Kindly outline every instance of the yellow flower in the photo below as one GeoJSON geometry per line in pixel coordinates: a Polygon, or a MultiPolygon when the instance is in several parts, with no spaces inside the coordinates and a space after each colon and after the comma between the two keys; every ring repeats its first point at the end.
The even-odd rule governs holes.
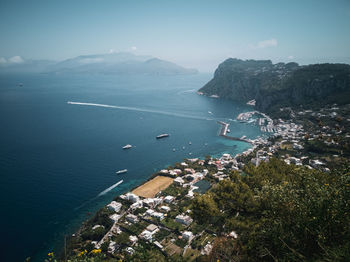
{"type": "Polygon", "coordinates": [[[95,254],[101,253],[101,249],[96,249],[92,250],[92,253],[95,254]]]}
{"type": "Polygon", "coordinates": [[[53,256],[53,252],[49,252],[51,253],[48,253],[48,256],[53,256]]]}
{"type": "Polygon", "coordinates": [[[329,184],[324,184],[325,186],[329,186],[329,184]]]}

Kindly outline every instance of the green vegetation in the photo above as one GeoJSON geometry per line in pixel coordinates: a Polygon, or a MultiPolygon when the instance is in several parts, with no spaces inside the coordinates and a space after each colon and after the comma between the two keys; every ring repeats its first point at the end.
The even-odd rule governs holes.
{"type": "Polygon", "coordinates": [[[350,174],[348,169],[343,173],[325,173],[287,164],[276,159],[272,159],[267,163],[261,163],[258,168],[248,164],[244,170],[246,175],[234,174],[231,180],[221,181],[218,185],[203,196],[198,196],[193,202],[193,215],[196,220],[214,227],[218,235],[228,233],[233,230],[239,235],[238,241],[224,238],[216,240],[211,256],[226,261],[225,256],[236,256],[245,261],[306,261],[320,261],[343,261],[350,256],[350,174]],[[212,212],[205,211],[206,207],[212,212]],[[223,212],[217,212],[218,208],[223,212]]]}

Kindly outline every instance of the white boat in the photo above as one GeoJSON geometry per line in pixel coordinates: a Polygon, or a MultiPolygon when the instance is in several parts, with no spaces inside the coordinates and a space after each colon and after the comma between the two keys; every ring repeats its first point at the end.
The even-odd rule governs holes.
{"type": "Polygon", "coordinates": [[[173,148],[173,152],[177,151],[175,150],[177,149],[173,148]]]}
{"type": "Polygon", "coordinates": [[[122,147],[124,149],[128,149],[132,148],[132,145],[128,144],[122,147]]]}
{"type": "Polygon", "coordinates": [[[129,170],[126,169],[122,169],[124,170],[120,170],[115,173],[117,174],[122,174],[127,172],[129,170]]]}
{"type": "Polygon", "coordinates": [[[159,139],[164,138],[169,136],[169,134],[162,134],[157,136],[156,135],[156,139],[159,139]]]}
{"type": "Polygon", "coordinates": [[[214,114],[210,111],[208,111],[209,114],[214,114]]]}
{"type": "Polygon", "coordinates": [[[231,132],[230,129],[227,129],[227,133],[230,133],[231,132]]]}
{"type": "Polygon", "coordinates": [[[190,145],[193,143],[190,141],[189,144],[190,145]]]}

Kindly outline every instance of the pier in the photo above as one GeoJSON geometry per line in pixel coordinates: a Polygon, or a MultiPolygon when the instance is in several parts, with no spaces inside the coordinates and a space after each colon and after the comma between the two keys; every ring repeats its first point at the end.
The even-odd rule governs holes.
{"type": "Polygon", "coordinates": [[[221,136],[227,139],[232,140],[245,142],[253,144],[252,143],[250,140],[242,138],[228,136],[227,133],[228,128],[229,124],[221,121],[217,121],[218,124],[222,125],[222,127],[220,131],[219,136],[221,136]]]}

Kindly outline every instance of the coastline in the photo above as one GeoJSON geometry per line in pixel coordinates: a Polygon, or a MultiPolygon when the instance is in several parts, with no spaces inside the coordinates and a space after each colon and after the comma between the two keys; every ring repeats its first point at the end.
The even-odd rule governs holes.
{"type": "MultiPolygon", "coordinates": [[[[192,250],[191,245],[192,238],[199,239],[204,231],[207,237],[211,235],[211,239],[201,252],[195,256],[209,255],[218,236],[214,230],[203,230],[198,223],[202,213],[194,213],[189,209],[192,200],[196,201],[212,187],[222,186],[226,183],[231,183],[235,176],[247,171],[244,166],[253,163],[253,167],[248,165],[248,170],[259,170],[261,163],[265,162],[263,166],[268,165],[270,159],[272,167],[277,164],[299,169],[297,166],[303,166],[304,170],[313,169],[324,172],[329,173],[329,169],[324,167],[321,161],[313,159],[308,160],[308,156],[297,158],[304,148],[306,132],[300,123],[296,124],[292,118],[287,120],[277,119],[273,120],[265,114],[260,114],[266,119],[258,118],[254,120],[260,126],[264,126],[265,121],[272,131],[266,139],[261,137],[251,140],[253,146],[247,150],[234,156],[224,153],[219,159],[208,156],[203,160],[198,158],[191,159],[187,158],[182,162],[161,170],[156,171],[148,180],[144,181],[134,189],[115,197],[111,203],[103,207],[94,215],[94,219],[90,220],[83,224],[80,230],[84,232],[102,226],[96,222],[100,220],[101,216],[114,221],[109,230],[103,234],[102,241],[78,240],[75,244],[83,241],[88,249],[87,253],[91,256],[97,252],[105,252],[104,254],[114,258],[129,258],[136,252],[145,252],[145,245],[155,252],[161,252],[165,257],[173,255],[169,239],[185,238],[185,240],[174,240],[179,251],[175,251],[184,257],[188,255],[187,250],[192,250]],[[280,159],[275,158],[284,150],[284,144],[293,143],[294,152],[291,156],[291,151],[280,159]],[[152,185],[154,181],[162,177],[172,180],[169,184],[162,188],[152,185]],[[158,190],[150,195],[143,195],[137,191],[146,186],[150,186],[158,190]],[[194,193],[198,188],[197,183],[203,181],[210,185],[203,191],[194,193]],[[130,241],[122,242],[121,236],[130,238],[130,241]],[[111,206],[117,206],[118,210],[114,208],[110,209],[111,206]],[[141,249],[135,244],[140,243],[141,249]],[[173,204],[171,198],[176,200],[173,204]],[[157,230],[152,233],[153,229],[157,230]]],[[[226,237],[238,238],[240,233],[234,231],[226,233],[226,237]]],[[[247,112],[242,114],[249,117],[244,120],[247,122],[251,121],[250,117],[258,112],[247,112]]],[[[193,245],[198,248],[203,248],[203,246],[199,246],[193,245]]],[[[243,118],[241,113],[238,118],[243,118]]]]}
{"type": "MultiPolygon", "coordinates": [[[[168,174],[160,172],[165,168],[158,170],[154,172],[146,179],[135,183],[130,187],[125,188],[120,191],[116,194],[113,194],[112,198],[110,193],[109,199],[114,199],[119,198],[120,195],[124,195],[128,192],[132,192],[141,187],[152,180],[158,176],[162,176],[174,178],[174,177],[168,174]]],[[[89,216],[83,222],[76,225],[75,229],[69,230],[73,236],[83,228],[81,227],[90,220],[99,212],[106,207],[108,201],[101,205],[97,208],[95,208],[96,212],[91,212],[89,216]]],[[[235,154],[232,158],[233,161],[237,162],[236,159],[242,156],[248,155],[257,147],[254,143],[250,141],[249,142],[241,140],[237,140],[234,142],[241,142],[251,146],[247,147],[243,150],[235,154]]],[[[211,159],[219,158],[226,155],[226,158],[228,154],[225,150],[220,153],[216,153],[215,155],[211,155],[211,159]]],[[[184,158],[184,161],[200,160],[200,161],[205,159],[205,155],[200,157],[196,158],[189,159],[191,158],[184,158]]],[[[166,165],[165,169],[169,169],[173,166],[176,166],[180,162],[174,162],[170,165],[166,165]]],[[[259,135],[258,138],[251,141],[259,141],[261,144],[261,139],[259,135]]],[[[224,141],[227,139],[220,138],[220,135],[216,136],[224,141]]],[[[60,252],[64,251],[61,247],[60,252]]],[[[125,184],[120,184],[125,187],[125,184]]]]}

